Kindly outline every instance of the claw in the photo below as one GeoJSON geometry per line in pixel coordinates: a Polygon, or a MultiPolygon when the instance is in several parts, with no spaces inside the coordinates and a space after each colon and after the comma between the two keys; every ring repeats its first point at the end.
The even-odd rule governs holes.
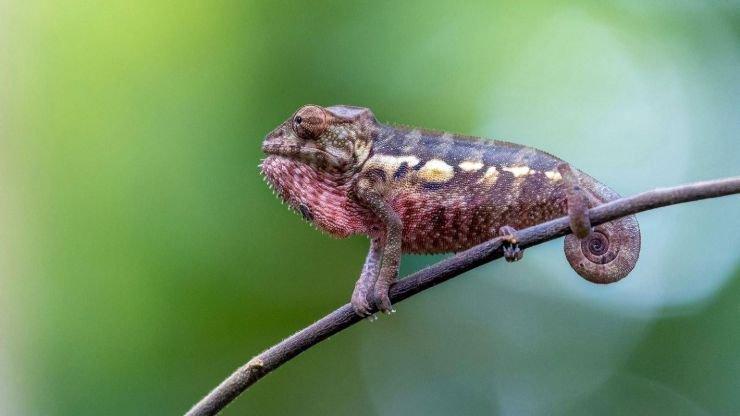
{"type": "Polygon", "coordinates": [[[523,250],[520,249],[517,244],[508,244],[503,247],[505,260],[508,262],[514,262],[522,259],[523,255],[523,250]]]}
{"type": "Polygon", "coordinates": [[[367,317],[371,315],[370,306],[365,296],[360,293],[356,293],[358,294],[353,294],[351,301],[352,306],[356,314],[362,317],[367,317]]]}
{"type": "Polygon", "coordinates": [[[385,314],[390,314],[393,310],[388,294],[388,290],[376,287],[375,300],[376,306],[379,311],[385,314]]]}

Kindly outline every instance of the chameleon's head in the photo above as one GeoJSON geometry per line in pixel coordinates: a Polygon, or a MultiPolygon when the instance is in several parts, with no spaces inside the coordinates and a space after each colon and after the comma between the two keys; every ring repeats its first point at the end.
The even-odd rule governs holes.
{"type": "Polygon", "coordinates": [[[347,188],[357,170],[369,156],[373,138],[378,134],[380,127],[370,110],[364,108],[345,106],[322,107],[314,105],[306,105],[266,136],[261,148],[267,156],[260,166],[262,174],[269,185],[289,207],[298,212],[311,223],[337,237],[344,237],[364,230],[365,224],[355,213],[350,212],[347,188]]]}
{"type": "Polygon", "coordinates": [[[377,122],[371,111],[366,108],[347,106],[322,107],[315,105],[307,105],[302,107],[288,119],[267,135],[262,144],[262,151],[269,156],[278,156],[304,163],[322,171],[345,172],[363,162],[368,155],[373,133],[376,129],[377,122]]]}

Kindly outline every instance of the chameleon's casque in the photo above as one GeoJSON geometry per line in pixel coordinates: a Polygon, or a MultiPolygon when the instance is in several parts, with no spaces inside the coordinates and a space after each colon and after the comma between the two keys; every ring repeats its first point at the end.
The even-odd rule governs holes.
{"type": "MultiPolygon", "coordinates": [[[[346,106],[323,107],[311,105],[302,108],[267,136],[262,147],[267,156],[260,167],[270,185],[289,206],[317,227],[337,237],[366,233],[371,239],[371,248],[352,297],[354,309],[361,315],[371,313],[370,301],[386,312],[392,308],[386,294],[396,276],[401,253],[435,253],[460,251],[498,236],[510,227],[523,228],[568,214],[568,185],[559,169],[563,161],[543,151],[502,141],[481,139],[453,134],[385,125],[378,122],[369,109],[346,106]]],[[[583,240],[569,234],[565,241],[565,252],[570,265],[583,277],[595,283],[610,283],[627,276],[637,261],[640,249],[640,232],[636,219],[631,216],[595,227],[583,240]]],[[[617,198],[617,194],[583,172],[575,171],[575,179],[590,207],[617,198]]]]}

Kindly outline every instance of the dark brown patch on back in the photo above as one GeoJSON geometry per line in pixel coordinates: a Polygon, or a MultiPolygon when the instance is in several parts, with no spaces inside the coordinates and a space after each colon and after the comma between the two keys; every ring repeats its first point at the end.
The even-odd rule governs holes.
{"type": "Polygon", "coordinates": [[[395,180],[400,180],[404,178],[408,173],[410,168],[409,167],[408,163],[404,161],[401,164],[394,173],[393,178],[395,180]]]}

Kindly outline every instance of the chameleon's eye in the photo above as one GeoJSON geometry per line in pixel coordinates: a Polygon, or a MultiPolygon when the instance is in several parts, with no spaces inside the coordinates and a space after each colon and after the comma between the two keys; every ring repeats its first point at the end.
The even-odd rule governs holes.
{"type": "Polygon", "coordinates": [[[320,107],[312,105],[307,105],[298,110],[294,116],[292,124],[293,129],[298,136],[304,139],[313,139],[321,135],[327,127],[327,117],[325,111],[320,107]]]}

